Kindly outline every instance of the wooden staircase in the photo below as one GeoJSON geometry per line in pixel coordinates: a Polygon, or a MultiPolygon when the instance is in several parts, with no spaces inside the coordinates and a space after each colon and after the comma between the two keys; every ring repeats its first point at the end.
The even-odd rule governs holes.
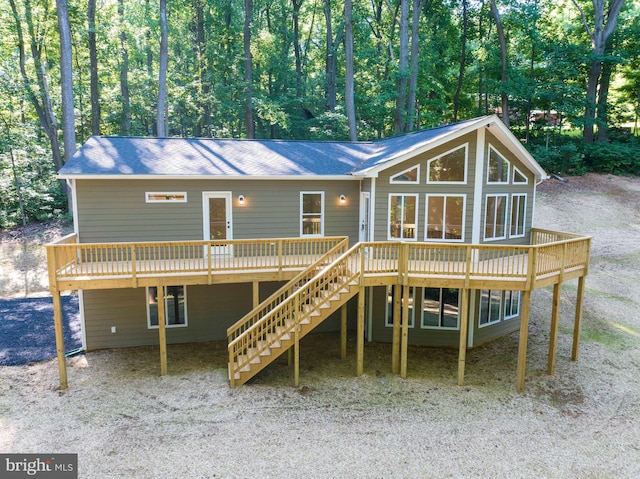
{"type": "Polygon", "coordinates": [[[297,276],[234,325],[228,330],[229,344],[229,378],[231,387],[243,384],[276,359],[359,292],[359,271],[352,271],[358,262],[353,260],[353,255],[357,253],[357,246],[337,256],[339,249],[326,255],[297,276]]]}

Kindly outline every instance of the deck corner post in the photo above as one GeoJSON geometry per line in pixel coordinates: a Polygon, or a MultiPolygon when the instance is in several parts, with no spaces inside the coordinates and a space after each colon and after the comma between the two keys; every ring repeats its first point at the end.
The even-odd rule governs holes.
{"type": "Polygon", "coordinates": [[[402,321],[401,330],[401,343],[400,366],[400,375],[403,379],[407,377],[408,335],[409,311],[409,286],[402,286],[402,306],[401,323],[402,321]]]}
{"type": "Polygon", "coordinates": [[[469,311],[469,289],[466,288],[461,290],[462,296],[461,301],[460,324],[459,352],[458,367],[458,386],[464,386],[464,379],[466,360],[467,341],[468,335],[469,311]]]}
{"type": "Polygon", "coordinates": [[[54,322],[56,343],[56,347],[58,364],[60,383],[60,389],[68,389],[68,383],[64,340],[63,323],[63,316],[60,292],[56,289],[52,291],[54,315],[54,322]]]}
{"type": "Polygon", "coordinates": [[[392,344],[392,374],[399,374],[400,370],[400,363],[399,359],[400,351],[400,324],[401,301],[400,286],[395,284],[392,288],[393,311],[392,314],[393,323],[392,344]]]}
{"type": "Polygon", "coordinates": [[[531,292],[528,290],[524,290],[522,297],[522,304],[520,328],[517,365],[516,388],[518,392],[523,392],[524,388],[524,384],[526,367],[526,360],[528,337],[529,316],[530,308],[530,300],[531,292]]]}
{"type": "Polygon", "coordinates": [[[346,303],[341,306],[341,359],[344,360],[347,358],[347,307],[346,303]]]}
{"type": "Polygon", "coordinates": [[[357,322],[357,376],[361,376],[364,371],[364,337],[365,333],[364,328],[365,320],[365,287],[361,285],[358,292],[357,322]]]}
{"type": "Polygon", "coordinates": [[[561,283],[554,284],[552,304],[552,314],[550,327],[549,346],[548,356],[547,373],[552,376],[554,372],[557,346],[558,331],[559,315],[560,303],[561,283]]]}
{"type": "Polygon", "coordinates": [[[573,338],[571,360],[573,361],[577,361],[579,356],[579,346],[581,327],[583,306],[585,287],[585,276],[580,276],[578,280],[578,285],[576,301],[576,305],[573,338]]]}

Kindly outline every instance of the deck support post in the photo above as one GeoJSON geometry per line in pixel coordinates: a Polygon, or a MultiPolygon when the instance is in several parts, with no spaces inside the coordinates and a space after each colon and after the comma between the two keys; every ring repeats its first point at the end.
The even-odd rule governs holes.
{"type": "Polygon", "coordinates": [[[469,316],[468,312],[469,308],[469,289],[461,289],[462,298],[461,299],[460,324],[459,352],[458,367],[458,386],[464,386],[464,379],[466,359],[466,355],[467,345],[469,316]]]}
{"type": "Polygon", "coordinates": [[[253,307],[254,310],[260,303],[259,294],[259,281],[253,281],[252,286],[253,307]]]}
{"type": "Polygon", "coordinates": [[[407,366],[408,344],[408,334],[409,312],[409,293],[410,287],[405,285],[402,288],[402,310],[401,321],[402,323],[401,332],[400,376],[403,378],[407,378],[407,366]]]}
{"type": "Polygon", "coordinates": [[[60,383],[60,389],[68,389],[68,384],[65,351],[63,325],[63,316],[60,292],[57,289],[52,291],[53,306],[54,316],[54,322],[56,342],[56,347],[58,363],[60,383]]]}
{"type": "MultiPolygon", "coordinates": [[[[392,288],[392,295],[393,307],[392,312],[393,330],[392,335],[392,374],[398,374],[400,370],[400,363],[399,359],[400,349],[400,321],[401,303],[400,286],[394,285],[392,288]]],[[[388,300],[388,298],[385,298],[385,305],[388,300]]]]}
{"type": "Polygon", "coordinates": [[[357,376],[361,376],[364,371],[364,339],[365,333],[364,329],[365,321],[365,286],[360,285],[358,293],[357,320],[357,376]]]}
{"type": "Polygon", "coordinates": [[[529,317],[530,309],[530,299],[531,293],[528,289],[522,292],[522,303],[518,353],[517,367],[516,384],[516,388],[518,392],[523,392],[524,388],[525,373],[526,367],[526,359],[528,336],[529,317]]]}
{"type": "Polygon", "coordinates": [[[344,360],[347,358],[347,307],[346,303],[341,306],[341,359],[344,360]]]}
{"type": "Polygon", "coordinates": [[[299,386],[299,375],[300,371],[299,362],[300,357],[299,353],[300,327],[299,323],[296,321],[294,328],[294,385],[295,387],[299,386]]]}
{"type": "Polygon", "coordinates": [[[547,373],[551,376],[554,372],[557,346],[559,315],[560,303],[561,283],[556,284],[554,284],[552,304],[552,314],[550,327],[549,348],[548,356],[547,373]]]}
{"type": "Polygon", "coordinates": [[[584,295],[585,289],[585,275],[578,278],[578,284],[575,315],[572,351],[571,358],[574,362],[578,360],[581,325],[584,295]]]}
{"type": "Polygon", "coordinates": [[[158,284],[157,289],[158,313],[159,346],[160,350],[160,362],[161,376],[167,375],[167,356],[166,335],[165,308],[164,287],[158,284]]]}

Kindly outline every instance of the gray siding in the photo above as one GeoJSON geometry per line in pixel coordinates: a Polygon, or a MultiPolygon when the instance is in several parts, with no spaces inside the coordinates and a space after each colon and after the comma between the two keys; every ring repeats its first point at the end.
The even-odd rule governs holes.
{"type": "Polygon", "coordinates": [[[305,181],[219,180],[77,180],[78,208],[78,224],[81,242],[158,241],[199,240],[203,238],[203,192],[230,191],[232,195],[233,238],[240,239],[286,237],[300,237],[300,191],[325,191],[325,236],[338,236],[347,235],[355,242],[358,237],[358,207],[360,182],[355,180],[335,181],[309,180],[305,181]],[[187,203],[145,203],[146,191],[187,191],[187,203]],[[239,194],[245,195],[245,204],[240,206],[237,200],[239,194]],[[341,204],[338,197],[343,193],[346,197],[346,204],[341,204]]]}

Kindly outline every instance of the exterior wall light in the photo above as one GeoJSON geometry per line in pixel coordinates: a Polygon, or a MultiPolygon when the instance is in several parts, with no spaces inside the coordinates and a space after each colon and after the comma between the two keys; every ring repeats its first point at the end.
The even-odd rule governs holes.
{"type": "Polygon", "coordinates": [[[346,200],[346,196],[343,194],[341,194],[339,198],[341,203],[341,204],[345,204],[346,200]]]}
{"type": "Polygon", "coordinates": [[[244,205],[245,198],[242,194],[238,196],[238,200],[240,205],[244,205]]]}

